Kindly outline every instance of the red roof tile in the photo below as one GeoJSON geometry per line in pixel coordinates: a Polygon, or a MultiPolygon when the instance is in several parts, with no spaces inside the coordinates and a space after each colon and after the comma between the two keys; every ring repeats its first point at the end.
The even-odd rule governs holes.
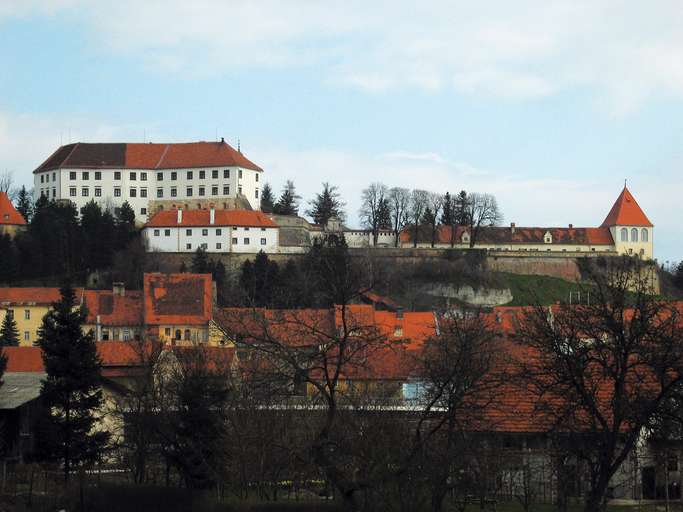
{"type": "Polygon", "coordinates": [[[23,216],[19,213],[13,205],[6,192],[0,192],[0,225],[26,225],[27,223],[23,216]]]}
{"type": "MultiPolygon", "coordinates": [[[[61,300],[60,289],[55,287],[0,287],[0,305],[48,305],[61,300]]],[[[84,292],[83,288],[78,288],[74,290],[77,302],[80,302],[84,292]]]]}
{"type": "Polygon", "coordinates": [[[634,226],[643,226],[652,227],[653,225],[642,210],[629,190],[625,186],[601,226],[613,226],[617,225],[634,226]]]}
{"type": "Polygon", "coordinates": [[[99,323],[103,325],[120,326],[138,326],[143,324],[143,309],[142,292],[138,291],[126,291],[124,296],[114,294],[112,290],[84,290],[85,301],[88,311],[87,324],[96,324],[99,316],[99,323]]]}
{"type": "Polygon", "coordinates": [[[7,372],[44,372],[42,356],[42,350],[38,347],[4,347],[3,352],[7,358],[7,372]]]}
{"type": "Polygon", "coordinates": [[[211,320],[212,308],[212,279],[210,274],[174,274],[148,273],[144,276],[144,315],[145,323],[149,325],[205,325],[211,320]]]}
{"type": "Polygon", "coordinates": [[[185,227],[196,226],[226,226],[263,227],[274,228],[278,226],[266,215],[260,211],[242,210],[214,210],[215,214],[215,220],[214,224],[210,224],[210,210],[182,210],[182,224],[177,223],[178,210],[164,210],[157,213],[147,222],[146,227],[172,227],[181,226],[185,227]]]}

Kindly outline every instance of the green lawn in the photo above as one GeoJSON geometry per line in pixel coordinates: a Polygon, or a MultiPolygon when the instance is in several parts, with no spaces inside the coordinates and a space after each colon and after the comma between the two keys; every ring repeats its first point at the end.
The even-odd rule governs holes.
{"type": "Polygon", "coordinates": [[[499,280],[501,286],[508,287],[511,291],[514,299],[506,305],[513,306],[520,306],[540,304],[545,305],[553,304],[558,301],[565,302],[569,301],[569,293],[578,291],[582,289],[580,285],[559,278],[546,276],[513,274],[509,273],[497,273],[496,276],[499,280]]]}

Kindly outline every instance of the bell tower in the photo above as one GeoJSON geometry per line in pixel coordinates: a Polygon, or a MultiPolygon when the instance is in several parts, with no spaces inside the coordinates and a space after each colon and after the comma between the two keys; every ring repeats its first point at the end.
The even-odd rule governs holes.
{"type": "Polygon", "coordinates": [[[644,259],[653,259],[653,225],[638,204],[625,184],[623,189],[601,226],[609,228],[614,242],[616,251],[620,254],[624,254],[638,256],[644,259]]]}

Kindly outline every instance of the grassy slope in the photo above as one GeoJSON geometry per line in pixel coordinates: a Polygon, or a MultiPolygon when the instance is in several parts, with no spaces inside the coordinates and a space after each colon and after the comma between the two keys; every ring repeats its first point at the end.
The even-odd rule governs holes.
{"type": "Polygon", "coordinates": [[[501,285],[505,287],[509,287],[513,296],[513,300],[506,305],[513,306],[517,306],[537,304],[547,305],[555,303],[559,301],[565,302],[569,300],[569,291],[576,292],[582,289],[580,285],[558,278],[545,276],[513,274],[509,273],[498,273],[501,285]]]}

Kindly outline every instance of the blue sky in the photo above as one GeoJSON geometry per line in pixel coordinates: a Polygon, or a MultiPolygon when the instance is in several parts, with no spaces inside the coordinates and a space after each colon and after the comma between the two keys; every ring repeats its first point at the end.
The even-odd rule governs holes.
{"type": "Polygon", "coordinates": [[[683,259],[683,243],[680,239],[683,148],[683,10],[675,1],[577,0],[558,2],[492,0],[482,2],[250,1],[156,1],[0,0],[0,172],[11,170],[17,184],[31,184],[30,172],[63,141],[208,141],[223,136],[234,145],[239,137],[245,154],[264,168],[275,189],[291,178],[306,200],[326,181],[338,185],[347,203],[350,224],[356,224],[360,191],[371,182],[455,192],[462,189],[495,193],[507,222],[519,225],[600,225],[626,178],[634,195],[655,225],[655,254],[660,261],[683,259]]]}

